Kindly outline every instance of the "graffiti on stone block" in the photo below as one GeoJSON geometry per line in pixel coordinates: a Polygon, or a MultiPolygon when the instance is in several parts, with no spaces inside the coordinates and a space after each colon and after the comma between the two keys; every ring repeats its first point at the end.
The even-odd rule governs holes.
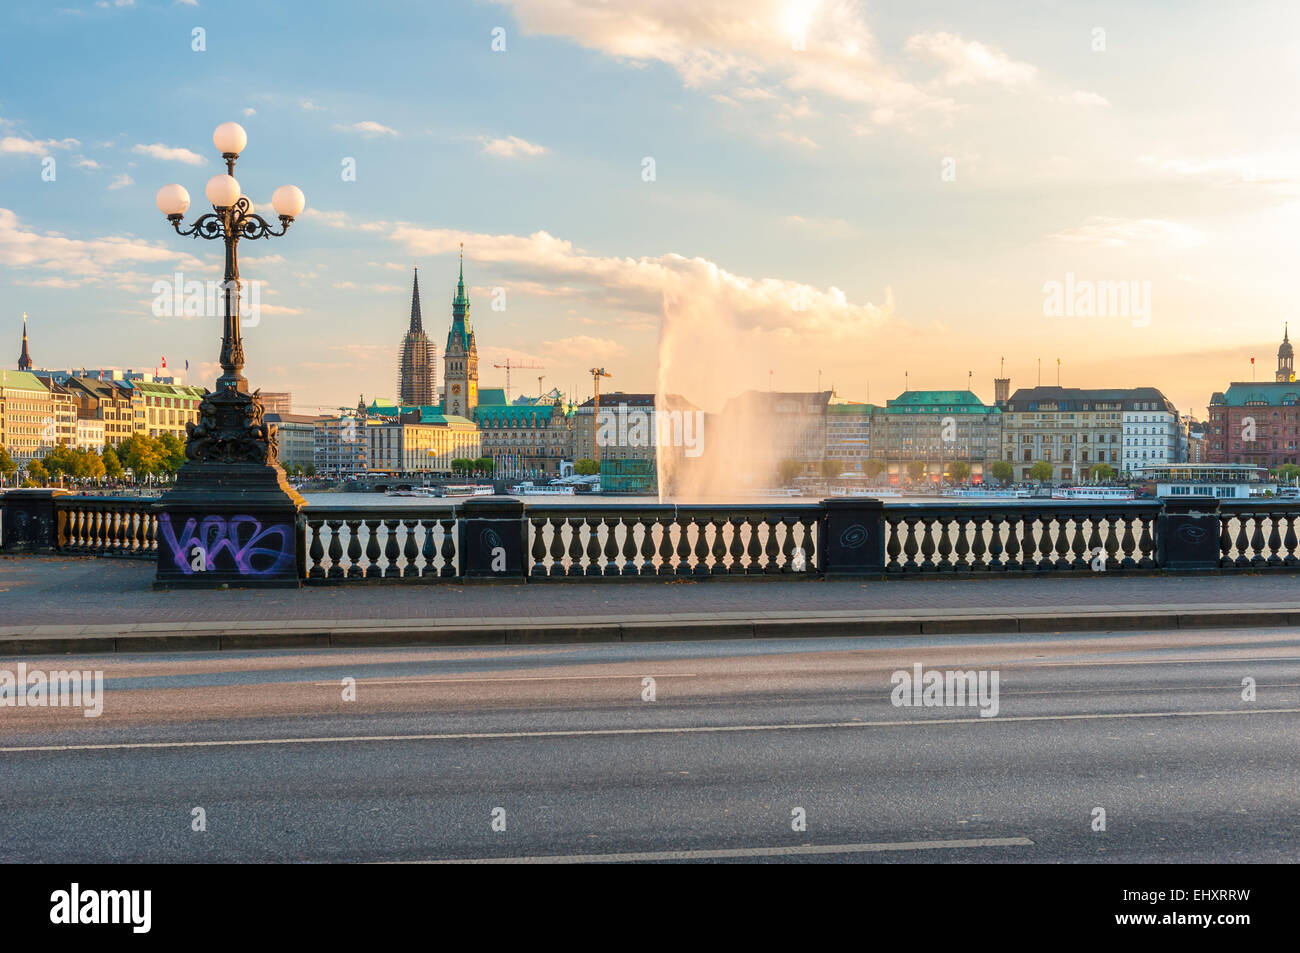
{"type": "Polygon", "coordinates": [[[264,576],[295,570],[295,543],[293,526],[284,522],[264,527],[259,519],[250,515],[187,517],[179,537],[168,513],[163,513],[159,520],[160,538],[177,570],[186,575],[210,571],[236,572],[241,575],[264,576]]]}

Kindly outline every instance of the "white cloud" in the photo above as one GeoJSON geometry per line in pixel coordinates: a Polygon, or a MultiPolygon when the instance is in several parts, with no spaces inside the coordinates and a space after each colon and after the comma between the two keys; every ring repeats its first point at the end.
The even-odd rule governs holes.
{"type": "Polygon", "coordinates": [[[75,163],[76,167],[94,170],[100,167],[98,162],[92,159],[85,157],[78,157],[75,163]]]}
{"type": "Polygon", "coordinates": [[[374,121],[366,120],[350,124],[338,124],[334,128],[344,131],[355,131],[367,136],[389,135],[398,136],[397,130],[374,121]]]}
{"type": "Polygon", "coordinates": [[[256,115],[256,109],[252,107],[246,107],[243,111],[243,115],[246,117],[251,117],[256,115]]]}
{"type": "Polygon", "coordinates": [[[68,149],[79,147],[81,144],[77,139],[67,138],[60,140],[47,139],[43,140],[35,140],[19,137],[9,136],[0,138],[0,153],[29,154],[43,156],[48,154],[51,149],[68,149]]]}
{"type": "Polygon", "coordinates": [[[548,150],[542,146],[514,136],[509,136],[502,138],[494,138],[481,136],[477,139],[482,145],[483,154],[507,158],[528,157],[546,154],[548,150]]]}
{"type": "Polygon", "coordinates": [[[1024,85],[1034,80],[1037,70],[1030,64],[1013,61],[998,49],[945,32],[915,34],[907,41],[906,50],[912,55],[936,61],[946,68],[938,80],[942,85],[957,86],[983,82],[1009,86],[1024,85]]]}
{"type": "Polygon", "coordinates": [[[134,180],[127,174],[123,173],[115,177],[108,187],[111,190],[117,190],[134,184],[134,180]]]}
{"type": "Polygon", "coordinates": [[[797,215],[789,215],[782,220],[783,224],[811,234],[817,237],[831,239],[846,239],[861,235],[861,229],[841,218],[820,218],[797,215]]]}
{"type": "Polygon", "coordinates": [[[193,151],[179,147],[170,147],[160,143],[152,144],[136,144],[132,149],[133,153],[147,155],[153,158],[165,161],[177,161],[192,165],[201,165],[205,161],[202,157],[193,151]]]}
{"type": "Polygon", "coordinates": [[[798,95],[816,92],[839,99],[889,110],[890,117],[928,109],[948,110],[952,103],[912,83],[875,54],[876,42],[858,4],[842,1],[792,4],[786,0],[714,0],[706,7],[692,0],[647,4],[637,0],[505,0],[524,33],[564,36],[583,46],[635,63],[662,62],[676,70],[688,88],[740,82],[732,95],[739,99],[775,99],[777,89],[798,95]]]}
{"type": "Polygon", "coordinates": [[[887,291],[884,305],[854,304],[838,287],[820,289],[786,279],[752,278],[732,273],[705,259],[684,257],[670,253],[655,257],[617,258],[587,255],[570,243],[542,231],[527,236],[478,234],[399,223],[393,226],[389,236],[414,255],[454,254],[462,241],[473,260],[507,267],[523,279],[547,283],[565,282],[580,290],[594,304],[659,316],[689,308],[728,314],[757,332],[797,330],[799,334],[822,333],[831,336],[859,333],[884,321],[893,311],[892,293],[887,291]]]}
{"type": "Polygon", "coordinates": [[[1183,247],[1198,244],[1205,238],[1199,230],[1180,223],[1157,219],[1136,219],[1100,216],[1087,218],[1082,225],[1062,230],[1047,237],[1049,241],[1061,244],[1102,248],[1183,247]]]}
{"type": "Polygon", "coordinates": [[[56,233],[40,232],[22,224],[14,211],[0,207],[0,264],[14,268],[37,268],[59,273],[71,280],[96,283],[108,280],[119,283],[141,277],[125,271],[125,266],[132,264],[156,265],[168,269],[179,267],[199,269],[202,262],[187,253],[157,243],[147,242],[128,235],[83,239],[71,238],[56,233]]]}
{"type": "Polygon", "coordinates": [[[300,108],[307,111],[324,111],[324,108],[316,104],[310,100],[304,99],[299,101],[300,108]]]}
{"type": "Polygon", "coordinates": [[[1056,97],[1056,101],[1076,105],[1092,107],[1110,107],[1111,103],[1104,97],[1098,94],[1088,91],[1076,90],[1069,94],[1056,97]]]}

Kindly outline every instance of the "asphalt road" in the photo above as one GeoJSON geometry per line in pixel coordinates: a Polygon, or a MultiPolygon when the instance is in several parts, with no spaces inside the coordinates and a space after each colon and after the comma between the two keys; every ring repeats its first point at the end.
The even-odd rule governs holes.
{"type": "Polygon", "coordinates": [[[852,862],[1294,862],[1300,859],[1300,635],[1293,629],[1183,632],[636,644],[581,646],[302,651],[0,660],[0,670],[103,669],[104,713],[95,719],[71,709],[0,707],[0,861],[422,861],[483,858],[852,862]],[[891,672],[923,668],[996,671],[999,678],[998,715],[983,718],[976,707],[899,707],[891,703],[891,672]],[[345,678],[356,678],[356,701],[342,699],[345,678]],[[1106,830],[1093,831],[1095,808],[1106,809],[1106,830]],[[1256,682],[1255,700],[1242,700],[1244,678],[1256,682]],[[193,831],[194,808],[202,808],[206,831],[193,831]],[[791,829],[798,808],[806,817],[806,830],[791,829]],[[645,678],[654,678],[654,701],[645,699],[645,678]]]}

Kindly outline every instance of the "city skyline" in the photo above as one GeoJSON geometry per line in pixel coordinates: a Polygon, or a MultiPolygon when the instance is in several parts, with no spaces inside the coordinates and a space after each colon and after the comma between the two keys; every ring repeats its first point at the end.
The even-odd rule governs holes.
{"type": "Polygon", "coordinates": [[[248,194],[261,207],[282,180],[301,183],[309,203],[290,239],[275,249],[244,248],[243,276],[265,283],[259,324],[247,329],[255,386],[295,393],[304,406],[348,404],[356,393],[394,398],[393,344],[409,324],[409,268],[425,269],[428,315],[444,320],[461,241],[488,387],[505,382],[490,365],[509,359],[547,364],[547,384],[585,395],[584,369],[601,362],[628,393],[656,390],[661,336],[679,321],[708,355],[731,343],[726,390],[830,388],[859,401],[915,389],[972,387],[987,402],[1002,358],[1013,388],[1041,382],[1080,387],[1158,386],[1182,410],[1203,419],[1212,393],[1269,365],[1291,307],[1286,268],[1296,249],[1294,134],[1277,121],[1298,99],[1285,36],[1298,14],[1263,2],[1227,13],[1195,3],[1196,17],[1106,3],[997,17],[959,8],[913,12],[830,4],[721,4],[707,24],[672,6],[644,12],[659,39],[639,42],[618,5],[512,3],[389,9],[412,27],[396,31],[391,16],[356,22],[344,64],[313,53],[334,48],[327,17],[294,17],[294,4],[258,12],[265,36],[292,29],[300,40],[249,77],[227,71],[216,8],[203,4],[7,5],[3,69],[20,71],[40,49],[42,83],[16,84],[0,106],[0,265],[11,341],[26,310],[37,366],[192,366],[186,383],[210,386],[219,318],[156,318],[151,286],[181,270],[189,280],[219,279],[219,255],[168,235],[151,199],[160,185],[179,180],[196,195],[220,165],[208,139],[213,124],[235,119],[250,131],[248,194]],[[1051,283],[1147,282],[1150,309],[1116,317],[1048,316],[1051,283]],[[123,75],[113,100],[90,109],[80,94],[92,69],[76,38],[97,43],[93,68],[123,75]],[[133,77],[128,63],[147,54],[181,78],[167,89],[133,77]],[[429,87],[429,62],[458,82],[429,87]]]}

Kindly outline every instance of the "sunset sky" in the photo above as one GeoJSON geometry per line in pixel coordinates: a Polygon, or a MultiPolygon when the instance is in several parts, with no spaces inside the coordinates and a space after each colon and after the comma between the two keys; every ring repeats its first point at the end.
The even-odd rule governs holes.
{"type": "Polygon", "coordinates": [[[153,204],[158,187],[179,181],[201,207],[205,180],[224,169],[210,134],[225,119],[242,123],[250,139],[235,174],[259,207],[286,181],[304,189],[309,208],[284,239],[243,244],[242,276],[266,281],[260,322],[244,335],[253,386],[292,391],[301,411],[395,395],[397,346],[408,319],[412,264],[420,265],[424,320],[442,354],[462,241],[484,386],[503,385],[505,357],[547,365],[515,376],[515,389],[558,386],[586,398],[593,363],[614,373],[603,388],[679,391],[710,410],[739,389],[817,387],[880,403],[904,388],[965,388],[990,401],[1001,357],[1014,386],[1033,385],[1041,357],[1043,382],[1079,386],[1155,386],[1196,416],[1230,380],[1271,377],[1284,320],[1292,319],[1300,235],[1300,5],[1288,2],[835,2],[831,0],[506,0],[502,2],[9,1],[0,8],[0,341],[7,367],[17,358],[22,311],[29,312],[32,357],[40,367],[191,367],[189,382],[212,385],[220,319],[154,316],[152,284],[181,270],[187,278],[220,278],[219,244],[175,236],[153,204]],[[1150,318],[1045,316],[1045,283],[1072,280],[1150,282],[1150,318]],[[493,288],[504,289],[505,310],[492,310],[493,288]],[[45,158],[54,158],[55,181],[42,180],[45,158]]]}

